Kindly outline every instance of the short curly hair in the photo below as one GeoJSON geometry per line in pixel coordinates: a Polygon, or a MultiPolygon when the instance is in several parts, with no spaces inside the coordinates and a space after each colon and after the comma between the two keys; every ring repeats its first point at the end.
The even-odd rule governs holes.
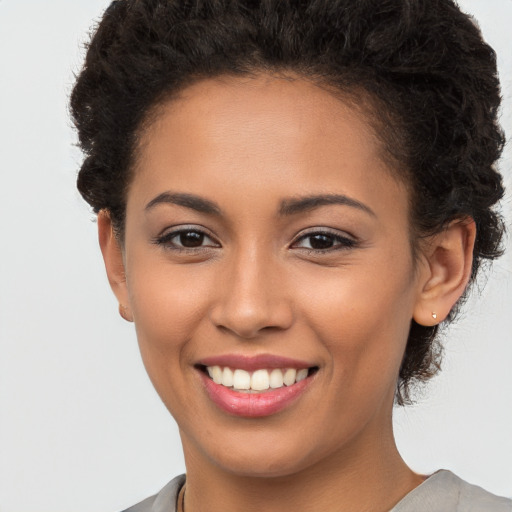
{"type": "MultiPolygon", "coordinates": [[[[122,240],[127,192],[141,130],[153,109],[197,80],[224,75],[249,75],[255,73],[292,73],[329,86],[342,93],[369,100],[371,116],[380,127],[377,131],[398,174],[410,188],[412,238],[416,240],[443,230],[452,220],[474,218],[477,230],[471,279],[473,281],[482,262],[500,256],[504,222],[493,208],[504,192],[500,174],[494,169],[505,142],[497,118],[501,98],[494,51],[483,40],[477,25],[451,0],[243,0],[116,0],[107,8],[91,38],[84,64],[71,95],[71,111],[85,158],[78,176],[78,190],[96,212],[107,209],[122,240]]],[[[398,378],[396,400],[400,405],[409,402],[412,382],[425,381],[439,370],[441,351],[436,327],[423,327],[412,320],[408,341],[398,378]]],[[[452,321],[457,308],[453,309],[447,321],[452,321]]]]}

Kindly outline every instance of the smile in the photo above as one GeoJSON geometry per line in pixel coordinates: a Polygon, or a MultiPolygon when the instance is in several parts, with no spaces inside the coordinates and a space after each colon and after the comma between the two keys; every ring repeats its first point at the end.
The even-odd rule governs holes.
{"type": "Polygon", "coordinates": [[[271,389],[278,389],[286,386],[290,386],[307,378],[310,369],[304,368],[299,369],[291,368],[281,369],[277,368],[271,369],[258,369],[252,372],[241,369],[234,369],[227,367],[222,368],[219,366],[207,366],[206,370],[213,382],[236,391],[249,393],[252,392],[262,392],[271,389]]]}
{"type": "Polygon", "coordinates": [[[259,418],[275,414],[288,408],[304,395],[315,380],[319,367],[287,358],[265,355],[250,357],[235,355],[227,355],[205,359],[195,365],[207,395],[212,402],[224,412],[234,416],[249,418],[259,418]]]}

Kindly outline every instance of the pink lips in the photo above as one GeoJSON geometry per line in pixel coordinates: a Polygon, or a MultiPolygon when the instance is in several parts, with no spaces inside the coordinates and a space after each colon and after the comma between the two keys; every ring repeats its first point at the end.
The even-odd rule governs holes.
{"type": "MultiPolygon", "coordinates": [[[[216,383],[201,371],[199,372],[207,393],[212,401],[222,410],[232,415],[250,418],[265,417],[280,412],[301,396],[312,382],[311,376],[292,385],[256,393],[248,393],[240,392],[216,383]]],[[[237,368],[249,371],[254,371],[258,369],[291,368],[299,369],[308,368],[315,365],[292,359],[269,355],[261,355],[250,357],[232,354],[202,359],[198,364],[202,366],[215,366],[237,368]]]]}
{"type": "Polygon", "coordinates": [[[262,354],[254,356],[246,356],[234,354],[229,354],[204,358],[198,362],[199,365],[206,366],[217,366],[243,369],[247,371],[253,371],[264,368],[268,369],[281,368],[292,368],[299,369],[312,367],[314,364],[289,358],[266,354],[262,354]]]}

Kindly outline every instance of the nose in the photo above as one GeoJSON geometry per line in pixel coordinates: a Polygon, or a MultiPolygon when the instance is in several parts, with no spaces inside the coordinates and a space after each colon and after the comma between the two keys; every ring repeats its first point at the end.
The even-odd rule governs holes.
{"type": "Polygon", "coordinates": [[[226,264],[225,270],[219,274],[215,301],[212,307],[210,318],[216,327],[230,332],[240,338],[247,339],[256,338],[264,332],[286,330],[293,324],[293,308],[284,282],[283,271],[274,263],[268,255],[247,255],[238,257],[234,262],[226,264]]]}

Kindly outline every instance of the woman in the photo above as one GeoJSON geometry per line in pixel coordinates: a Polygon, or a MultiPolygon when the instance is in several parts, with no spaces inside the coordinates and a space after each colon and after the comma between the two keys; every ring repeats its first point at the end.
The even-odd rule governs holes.
{"type": "Polygon", "coordinates": [[[392,403],[407,404],[411,386],[434,375],[439,367],[438,324],[451,321],[483,261],[499,256],[503,224],[493,208],[504,192],[494,165],[505,142],[496,120],[500,98],[493,50],[484,43],[476,26],[450,0],[361,2],[337,1],[120,0],[110,4],[94,35],[70,102],[85,158],[78,180],[79,190],[97,213],[100,243],[108,275],[122,317],[135,324],[144,364],[157,391],[179,426],[188,473],[130,511],[335,510],[409,511],[434,510],[510,510],[511,502],[474,487],[444,470],[429,477],[414,473],[400,457],[392,436],[392,403]]]}

